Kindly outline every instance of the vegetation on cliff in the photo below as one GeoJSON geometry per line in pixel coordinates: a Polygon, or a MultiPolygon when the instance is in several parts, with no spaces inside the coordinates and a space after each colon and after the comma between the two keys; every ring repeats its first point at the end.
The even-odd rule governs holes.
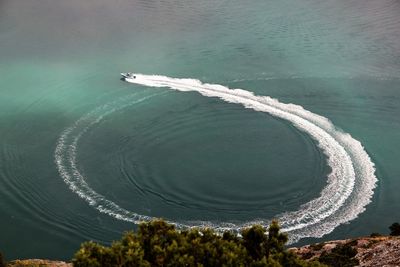
{"type": "Polygon", "coordinates": [[[5,267],[6,265],[5,261],[1,252],[0,253],[0,267],[5,267]]]}
{"type": "Polygon", "coordinates": [[[176,230],[174,226],[162,221],[154,221],[149,223],[144,223],[140,225],[137,233],[130,232],[125,234],[121,240],[114,242],[109,248],[92,242],[85,242],[73,258],[73,265],[79,267],[112,266],[237,266],[272,266],[276,267],[283,266],[325,266],[315,261],[309,262],[302,260],[294,254],[286,250],[287,235],[280,232],[280,228],[277,222],[273,222],[267,230],[259,225],[243,230],[240,237],[227,231],[223,235],[219,235],[210,229],[194,229],[182,231],[176,230]]]}
{"type": "Polygon", "coordinates": [[[391,236],[400,236],[400,224],[396,222],[392,224],[389,228],[391,232],[390,233],[391,236]]]}
{"type": "Polygon", "coordinates": [[[348,244],[339,245],[335,247],[329,252],[324,251],[319,258],[319,262],[323,263],[329,266],[336,267],[345,267],[358,266],[359,264],[359,260],[354,257],[357,255],[357,249],[353,247],[351,243],[346,243],[348,244]]]}

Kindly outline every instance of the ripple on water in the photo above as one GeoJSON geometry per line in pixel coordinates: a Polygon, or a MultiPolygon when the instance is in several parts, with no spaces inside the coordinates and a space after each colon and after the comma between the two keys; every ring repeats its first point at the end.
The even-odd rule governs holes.
{"type": "Polygon", "coordinates": [[[151,215],[171,218],[172,209],[183,210],[185,215],[180,214],[178,218],[186,219],[192,218],[221,219],[220,211],[230,215],[231,219],[244,220],[250,217],[271,217],[280,212],[295,209],[301,204],[317,196],[323,185],[328,171],[324,157],[310,138],[287,123],[269,116],[216,100],[204,99],[191,95],[183,95],[169,94],[163,101],[163,108],[155,111],[153,103],[139,109],[135,106],[114,114],[102,124],[90,131],[81,141],[79,163],[84,169],[90,184],[99,192],[125,207],[135,210],[147,207],[146,214],[151,210],[151,215]],[[139,114],[148,114],[144,118],[139,114]]]}

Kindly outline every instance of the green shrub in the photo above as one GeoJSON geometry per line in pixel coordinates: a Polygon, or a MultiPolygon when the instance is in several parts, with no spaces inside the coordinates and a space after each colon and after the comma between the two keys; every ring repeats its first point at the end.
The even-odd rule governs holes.
{"type": "Polygon", "coordinates": [[[342,245],[338,245],[334,248],[332,249],[331,253],[323,252],[319,258],[319,262],[320,262],[329,266],[336,267],[350,267],[359,265],[359,263],[358,259],[354,258],[357,254],[357,250],[350,245],[352,244],[346,244],[342,245]]]}
{"type": "Polygon", "coordinates": [[[6,267],[6,263],[4,258],[1,252],[0,253],[0,267],[6,267]]]}
{"type": "Polygon", "coordinates": [[[371,237],[378,237],[382,236],[382,234],[374,232],[375,233],[371,233],[370,236],[371,237]]]}
{"type": "Polygon", "coordinates": [[[219,235],[210,229],[193,229],[181,231],[176,230],[174,226],[161,220],[140,224],[137,234],[130,232],[125,234],[121,240],[113,243],[110,247],[103,246],[93,242],[87,242],[82,244],[72,261],[74,266],[78,267],[115,266],[127,267],[132,266],[178,266],[261,266],[268,267],[291,266],[295,267],[310,266],[323,266],[317,262],[306,262],[286,250],[287,235],[280,232],[280,228],[277,222],[272,222],[266,235],[266,229],[260,226],[256,226],[243,230],[241,238],[229,231],[219,235]]]}
{"type": "Polygon", "coordinates": [[[90,267],[115,266],[132,266],[144,267],[150,266],[147,262],[143,260],[144,253],[140,245],[131,233],[126,233],[121,241],[114,242],[110,247],[105,247],[96,243],[92,242],[87,242],[83,243],[80,249],[76,254],[72,262],[74,266],[90,267]]]}
{"type": "Polygon", "coordinates": [[[311,249],[318,251],[322,249],[325,245],[325,243],[323,242],[320,243],[312,244],[310,246],[311,249]]]}
{"type": "Polygon", "coordinates": [[[400,224],[396,222],[397,223],[393,223],[389,228],[391,232],[390,233],[391,236],[399,236],[400,234],[400,224]]]}

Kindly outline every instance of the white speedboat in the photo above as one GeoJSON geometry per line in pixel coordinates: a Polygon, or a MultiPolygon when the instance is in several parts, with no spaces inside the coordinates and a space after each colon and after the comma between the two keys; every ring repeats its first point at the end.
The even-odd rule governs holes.
{"type": "Polygon", "coordinates": [[[122,73],[120,74],[124,77],[122,78],[130,79],[134,79],[137,77],[132,73],[128,72],[126,73],[122,73]]]}

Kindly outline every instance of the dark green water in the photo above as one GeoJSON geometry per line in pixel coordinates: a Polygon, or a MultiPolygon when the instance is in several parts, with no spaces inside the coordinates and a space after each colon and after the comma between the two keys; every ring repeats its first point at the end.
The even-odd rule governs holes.
{"type": "Polygon", "coordinates": [[[378,183],[372,201],[358,218],[337,228],[322,239],[341,238],[379,232],[385,233],[388,225],[400,219],[394,211],[399,209],[400,201],[399,189],[400,127],[400,4],[396,1],[255,1],[250,4],[239,1],[132,1],[58,1],[42,0],[20,1],[2,0],[0,5],[0,250],[9,258],[48,258],[69,259],[81,242],[89,239],[104,242],[118,238],[124,230],[135,228],[134,224],[123,222],[98,212],[68,188],[57,171],[54,154],[57,143],[63,131],[91,111],[95,119],[105,113],[98,108],[112,102],[116,109],[82,136],[77,156],[79,168],[93,189],[123,207],[141,214],[175,220],[245,221],[258,218],[271,219],[277,214],[298,209],[300,205],[318,196],[330,171],[324,155],[309,136],[293,127],[289,122],[216,99],[203,97],[195,93],[170,92],[164,89],[136,86],[119,80],[119,72],[126,71],[194,78],[274,97],[285,103],[294,103],[327,118],[361,142],[375,164],[378,183]],[[119,105],[155,94],[148,100],[119,109],[119,105]]]}

